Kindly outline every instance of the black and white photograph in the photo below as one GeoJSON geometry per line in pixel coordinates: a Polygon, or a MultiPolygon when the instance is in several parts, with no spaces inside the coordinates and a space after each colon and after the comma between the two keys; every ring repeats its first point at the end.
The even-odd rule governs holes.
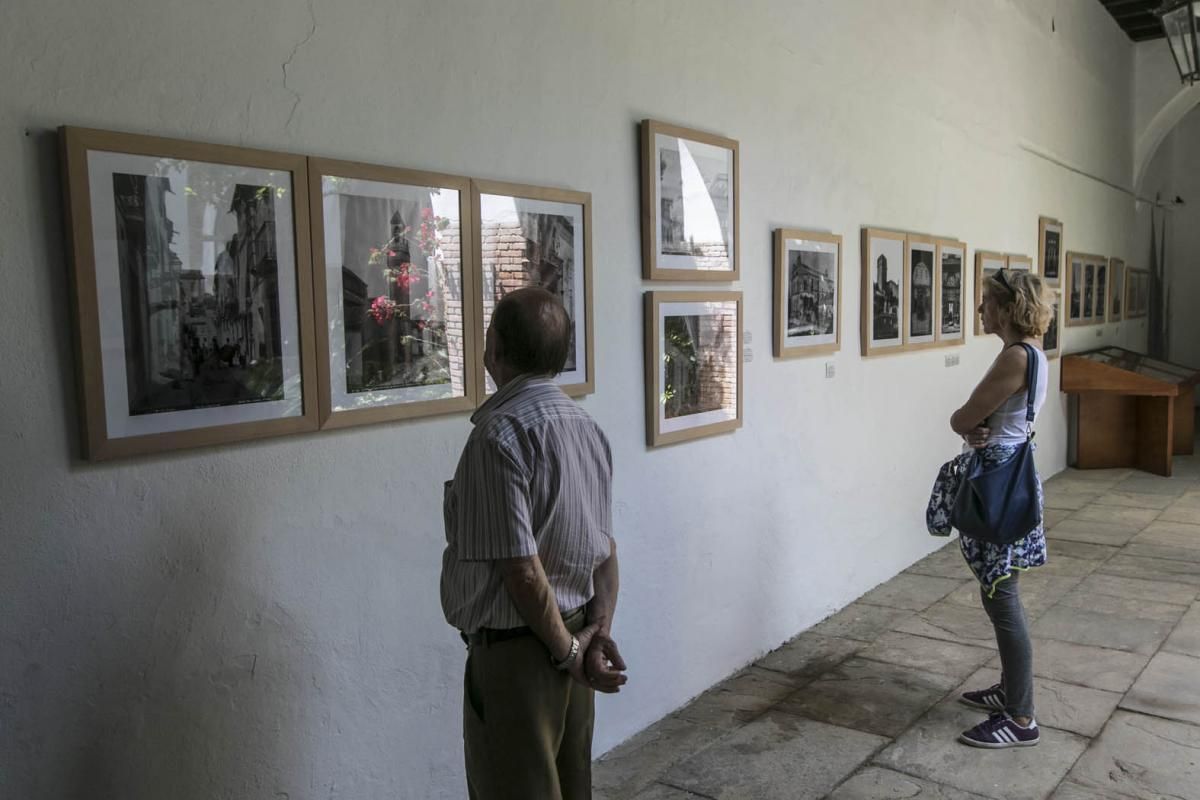
{"type": "Polygon", "coordinates": [[[909,260],[909,290],[907,342],[916,344],[934,341],[934,302],[935,248],[932,243],[910,242],[908,246],[909,260]]]}
{"type": "Polygon", "coordinates": [[[1069,287],[1070,293],[1068,309],[1068,319],[1072,321],[1083,320],[1083,262],[1081,258],[1072,255],[1069,259],[1069,287]]]}
{"type": "Polygon", "coordinates": [[[1048,357],[1053,357],[1059,354],[1059,330],[1061,307],[1061,293],[1055,293],[1053,297],[1052,307],[1053,313],[1050,323],[1043,337],[1043,350],[1048,357]]]}
{"type": "MultiPolygon", "coordinates": [[[[370,178],[363,175],[389,176],[389,168],[349,165],[356,175],[337,174],[344,164],[312,160],[320,181],[319,227],[326,319],[318,321],[328,329],[329,409],[335,415],[370,408],[387,408],[467,397],[467,383],[461,217],[462,189],[424,186],[370,178]]],[[[401,414],[372,416],[372,420],[419,415],[415,407],[401,414]]]]}
{"type": "Polygon", "coordinates": [[[841,239],[839,235],[787,229],[775,229],[775,298],[774,353],[777,358],[788,358],[835,352],[840,348],[841,307],[841,239]]]}
{"type": "MultiPolygon", "coordinates": [[[[478,201],[478,239],[482,278],[483,312],[482,329],[486,330],[495,304],[508,292],[528,286],[541,286],[560,297],[572,322],[566,367],[556,380],[565,388],[588,385],[591,380],[588,358],[586,271],[588,267],[585,249],[585,205],[581,197],[579,202],[546,200],[480,191],[478,201]]],[[[485,376],[486,389],[490,394],[495,388],[490,376],[485,376]]]]}
{"type": "Polygon", "coordinates": [[[963,274],[965,254],[965,247],[942,244],[939,248],[940,257],[938,291],[940,302],[938,339],[953,340],[963,338],[963,303],[964,293],[963,274]]]}
{"type": "Polygon", "coordinates": [[[645,277],[650,279],[687,277],[687,273],[696,273],[695,279],[734,280],[737,269],[737,142],[648,120],[643,123],[644,156],[650,169],[642,178],[648,183],[642,201],[649,205],[646,216],[653,228],[644,232],[646,247],[645,277]]]}
{"type": "Polygon", "coordinates": [[[654,392],[650,436],[652,445],[731,429],[740,423],[741,330],[740,317],[740,293],[657,293],[647,293],[647,318],[653,327],[646,357],[658,367],[654,372],[654,386],[646,389],[654,392]]]}
{"type": "Polygon", "coordinates": [[[1109,309],[1109,320],[1117,323],[1123,319],[1126,272],[1125,264],[1119,259],[1114,258],[1110,262],[1110,274],[1111,278],[1110,289],[1111,299],[1109,309]]]}
{"type": "Polygon", "coordinates": [[[1108,278],[1108,265],[1104,262],[1096,264],[1095,307],[1095,316],[1099,322],[1104,322],[1106,318],[1106,307],[1108,295],[1107,276],[1108,278]]]}
{"type": "Polygon", "coordinates": [[[1094,316],[1095,278],[1095,264],[1090,262],[1085,262],[1083,272],[1082,317],[1086,320],[1091,320],[1094,316]]]}
{"type": "Polygon", "coordinates": [[[974,335],[979,336],[985,335],[982,324],[982,317],[978,310],[981,306],[983,298],[983,290],[986,279],[1007,266],[1007,258],[1003,254],[990,251],[976,250],[975,258],[974,303],[972,315],[974,322],[974,335]]]}
{"type": "Polygon", "coordinates": [[[866,345],[870,349],[901,346],[903,342],[902,321],[902,307],[905,294],[904,235],[877,235],[868,233],[868,246],[866,250],[866,277],[869,282],[869,304],[865,310],[867,325],[866,345]]]}
{"type": "Polygon", "coordinates": [[[1060,280],[1060,267],[1062,260],[1062,252],[1061,248],[1063,229],[1062,223],[1044,217],[1039,219],[1041,250],[1042,275],[1045,281],[1052,286],[1058,285],[1060,280]]]}

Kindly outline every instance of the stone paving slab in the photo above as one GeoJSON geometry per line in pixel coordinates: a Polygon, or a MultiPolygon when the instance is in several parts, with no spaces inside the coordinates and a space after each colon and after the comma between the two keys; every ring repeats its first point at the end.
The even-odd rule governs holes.
{"type": "Polygon", "coordinates": [[[961,679],[991,659],[995,653],[994,649],[973,646],[894,631],[889,631],[881,635],[876,641],[859,652],[860,658],[917,669],[961,679]]]}
{"type": "Polygon", "coordinates": [[[1097,501],[1102,493],[1101,487],[1093,486],[1075,486],[1064,484],[1060,485],[1045,485],[1044,490],[1044,508],[1074,511],[1085,507],[1097,501]]]}
{"type": "Polygon", "coordinates": [[[1187,610],[1187,606],[1119,596],[1091,591],[1070,593],[1060,601],[1059,605],[1104,614],[1113,614],[1127,619],[1146,620],[1163,623],[1173,627],[1187,610]]]}
{"type": "Polygon", "coordinates": [[[1063,538],[1049,537],[1048,542],[1048,554],[1050,561],[1059,556],[1065,556],[1076,559],[1083,559],[1095,561],[1104,561],[1121,551],[1121,547],[1082,542],[1063,538]]]}
{"type": "Polygon", "coordinates": [[[1052,549],[1058,540],[1065,540],[1118,547],[1126,545],[1144,526],[1118,522],[1104,522],[1092,520],[1080,520],[1069,518],[1046,532],[1052,549]]]}
{"type": "Polygon", "coordinates": [[[919,798],[923,800],[985,800],[982,796],[962,791],[891,770],[872,766],[853,776],[828,796],[828,800],[891,800],[895,798],[919,798]]]}
{"type": "Polygon", "coordinates": [[[1161,509],[1094,504],[1074,512],[1070,516],[1072,520],[1099,522],[1116,525],[1128,526],[1140,530],[1154,521],[1161,514],[1161,509]]]}
{"type": "MultiPolygon", "coordinates": [[[[703,796],[682,790],[660,783],[655,783],[638,793],[632,800],[709,800],[703,796]]],[[[593,800],[616,800],[609,796],[601,795],[594,795],[593,800]]]]}
{"type": "Polygon", "coordinates": [[[722,728],[736,727],[760,715],[795,690],[795,686],[780,681],[787,677],[782,674],[751,668],[719,683],[676,712],[676,716],[690,722],[722,728]]]}
{"type": "Polygon", "coordinates": [[[1148,655],[1153,654],[1166,638],[1174,627],[1173,623],[1128,618],[1059,604],[1050,609],[1033,623],[1031,630],[1033,636],[1073,643],[1140,653],[1148,655]]]}
{"type": "Polygon", "coordinates": [[[961,579],[963,575],[964,560],[956,538],[940,549],[925,557],[908,568],[901,574],[918,574],[955,579],[961,579]]]}
{"type": "Polygon", "coordinates": [[[968,708],[948,697],[875,758],[876,764],[969,792],[1000,800],[1045,797],[1056,787],[1087,746],[1087,739],[1072,733],[1041,726],[1041,742],[1038,746],[993,751],[967,747],[957,741],[958,734],[986,718],[985,712],[968,708]]]}
{"type": "Polygon", "coordinates": [[[961,584],[961,579],[915,574],[900,574],[859,598],[858,602],[898,609],[917,611],[923,610],[944,597],[961,584]]]}
{"type": "Polygon", "coordinates": [[[1135,470],[1127,468],[1117,468],[1095,469],[1086,470],[1068,467],[1050,479],[1047,483],[1056,483],[1060,481],[1068,481],[1072,482],[1081,481],[1101,483],[1113,485],[1133,475],[1135,470]]]}
{"type": "Polygon", "coordinates": [[[670,769],[662,779],[663,783],[719,800],[794,800],[798,797],[819,798],[830,792],[887,741],[883,737],[835,726],[777,711],[771,711],[710,747],[670,769]]]}
{"type": "Polygon", "coordinates": [[[1180,621],[1163,646],[1162,650],[1200,658],[1200,603],[1192,606],[1180,621]]]}
{"type": "Polygon", "coordinates": [[[948,599],[939,602],[923,612],[903,618],[892,628],[901,632],[954,642],[986,646],[994,642],[994,631],[986,614],[978,603],[974,606],[953,602],[948,599]]]}
{"type": "MultiPolygon", "coordinates": [[[[1149,661],[1150,656],[1141,654],[1039,638],[1033,638],[1034,670],[1036,676],[1073,684],[1119,693],[1127,691],[1149,661]]],[[[998,656],[993,663],[997,671],[999,662],[998,656]]]]}
{"type": "Polygon", "coordinates": [[[1151,580],[1163,580],[1174,583],[1179,583],[1200,587],[1200,566],[1194,562],[1136,556],[1119,553],[1101,565],[1090,580],[1099,580],[1099,574],[1107,574],[1151,580]]]}
{"type": "Polygon", "coordinates": [[[1089,580],[1087,591],[1101,594],[1182,605],[1190,604],[1200,591],[1197,587],[1183,584],[1137,578],[1128,578],[1102,573],[1089,580]]]}
{"type": "Polygon", "coordinates": [[[1158,520],[1183,524],[1190,524],[1200,526],[1200,506],[1181,505],[1182,500],[1172,504],[1159,515],[1158,520]]]}
{"type": "Polygon", "coordinates": [[[1144,473],[1139,473],[1116,484],[1114,490],[1118,492],[1137,494],[1158,494],[1178,497],[1186,493],[1190,487],[1186,481],[1175,480],[1171,478],[1155,476],[1144,473]]]}
{"type": "MultiPolygon", "coordinates": [[[[1048,558],[1046,564],[1030,572],[1042,576],[1051,575],[1056,576],[1085,577],[1095,571],[1101,562],[1093,559],[1078,558],[1064,554],[1060,554],[1055,557],[1048,558]]],[[[1032,574],[1026,573],[1022,577],[1028,576],[1032,578],[1032,574]]]]}
{"type": "Polygon", "coordinates": [[[648,785],[674,764],[701,751],[721,738],[726,732],[709,726],[699,725],[674,717],[667,717],[644,730],[611,751],[593,764],[593,786],[597,793],[612,800],[622,800],[632,796],[648,785]]]}
{"type": "MultiPolygon", "coordinates": [[[[1119,693],[1100,690],[1035,676],[1034,683],[1035,717],[1039,725],[1072,732],[1088,737],[1097,736],[1123,696],[1119,693]]],[[[987,688],[999,681],[999,666],[990,666],[979,670],[955,690],[954,697],[958,697],[962,692],[987,688]]],[[[1035,650],[1035,664],[1040,654],[1035,650]]]]}
{"type": "Polygon", "coordinates": [[[884,631],[889,629],[902,620],[911,616],[912,612],[887,608],[855,602],[813,627],[812,632],[820,635],[859,640],[866,642],[871,641],[884,631]]]}
{"type": "Polygon", "coordinates": [[[782,673],[797,681],[818,677],[844,661],[864,646],[863,641],[826,636],[807,631],[756,662],[758,667],[782,673]]]}
{"type": "Polygon", "coordinates": [[[1043,523],[1046,530],[1050,529],[1064,520],[1070,517],[1073,512],[1065,509],[1048,508],[1044,508],[1043,513],[1043,523]]]}
{"type": "Polygon", "coordinates": [[[889,737],[897,736],[957,684],[956,678],[927,671],[855,657],[790,696],[777,706],[781,710],[826,723],[889,737]]]}
{"type": "Polygon", "coordinates": [[[1094,503],[1098,506],[1109,506],[1161,510],[1167,508],[1175,499],[1174,495],[1112,491],[1095,498],[1094,503]]]}
{"type": "Polygon", "coordinates": [[[1173,509],[1200,509],[1200,489],[1192,489],[1179,497],[1170,507],[1173,509]]]}
{"type": "Polygon", "coordinates": [[[1200,725],[1200,659],[1171,652],[1160,652],[1154,656],[1120,704],[1123,709],[1200,725]]]}
{"type": "Polygon", "coordinates": [[[1118,710],[1071,771],[1070,782],[1091,792],[1083,795],[1073,794],[1075,787],[1067,789],[1055,797],[1066,798],[1169,798],[1173,800],[1200,800],[1200,728],[1182,723],[1118,710]]]}

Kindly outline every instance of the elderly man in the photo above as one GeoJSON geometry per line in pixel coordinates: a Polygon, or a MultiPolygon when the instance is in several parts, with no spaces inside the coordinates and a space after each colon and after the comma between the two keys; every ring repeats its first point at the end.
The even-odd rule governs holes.
{"type": "Polygon", "coordinates": [[[484,363],[499,389],[472,417],[475,427],[464,448],[453,480],[445,485],[446,547],[443,558],[441,597],[446,620],[460,630],[468,645],[464,693],[464,745],[469,796],[474,799],[573,800],[591,797],[591,749],[595,691],[616,692],[625,681],[624,664],[609,634],[618,594],[617,555],[611,529],[611,455],[605,435],[589,416],[560,390],[553,379],[564,367],[570,341],[570,321],[559,299],[541,288],[529,288],[509,293],[497,304],[486,337],[484,363]]]}

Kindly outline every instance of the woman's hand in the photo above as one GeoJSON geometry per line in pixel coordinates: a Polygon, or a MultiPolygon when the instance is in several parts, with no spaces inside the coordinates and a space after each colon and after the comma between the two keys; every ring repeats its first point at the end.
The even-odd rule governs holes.
{"type": "Polygon", "coordinates": [[[980,449],[986,446],[990,435],[990,429],[983,426],[977,426],[962,437],[967,445],[975,449],[980,449]]]}

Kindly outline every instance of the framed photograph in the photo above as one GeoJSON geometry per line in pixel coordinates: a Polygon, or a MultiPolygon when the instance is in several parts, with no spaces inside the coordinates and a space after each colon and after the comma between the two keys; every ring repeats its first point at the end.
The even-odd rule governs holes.
{"type": "Polygon", "coordinates": [[[1096,278],[1096,270],[1097,262],[1093,257],[1084,261],[1083,270],[1082,295],[1082,318],[1085,324],[1092,324],[1095,318],[1096,278]]]}
{"type": "Polygon", "coordinates": [[[1067,252],[1065,256],[1066,282],[1066,316],[1065,323],[1067,327],[1079,326],[1085,324],[1083,311],[1084,307],[1083,289],[1084,285],[1084,266],[1089,257],[1085,254],[1073,252],[1067,252]]]}
{"type": "Polygon", "coordinates": [[[1131,319],[1143,317],[1148,314],[1149,296],[1149,275],[1148,271],[1131,267],[1126,267],[1126,291],[1125,304],[1126,308],[1125,319],[1131,319]]]}
{"type": "Polygon", "coordinates": [[[775,310],[774,355],[778,358],[789,358],[837,352],[840,347],[841,313],[841,255],[842,237],[838,235],[778,228],[775,232],[775,310]]]}
{"type": "Polygon", "coordinates": [[[647,292],[645,296],[647,441],[649,446],[659,446],[735,430],[742,424],[742,294],[738,292],[647,292]]]}
{"type": "Polygon", "coordinates": [[[935,342],[936,317],[935,312],[934,279],[936,271],[936,239],[910,233],[906,238],[906,268],[905,275],[908,291],[905,320],[905,346],[916,346],[935,342]]]}
{"type": "Polygon", "coordinates": [[[477,382],[487,395],[496,390],[483,365],[484,338],[495,304],[510,291],[536,284],[560,296],[572,322],[571,342],[565,369],[556,380],[567,394],[577,397],[594,391],[593,307],[592,263],[591,194],[582,192],[487,181],[472,181],[472,214],[474,222],[474,251],[480,255],[482,300],[477,309],[479,316],[475,366],[477,382]]]}
{"type": "Polygon", "coordinates": [[[735,140],[647,119],[641,122],[643,275],[647,280],[712,281],[733,281],[739,279],[739,177],[738,144],[735,140]]]}
{"type": "Polygon", "coordinates": [[[1041,273],[1044,280],[1049,286],[1059,286],[1062,268],[1062,248],[1063,224],[1055,219],[1043,216],[1039,220],[1038,230],[1039,250],[1041,262],[1041,273]]]}
{"type": "Polygon", "coordinates": [[[1025,255],[1011,254],[1005,255],[1006,264],[1006,268],[1011,271],[1019,271],[1034,272],[1034,265],[1032,259],[1025,255]]]}
{"type": "Polygon", "coordinates": [[[312,158],[308,160],[316,309],[320,412],[322,427],[337,427],[468,410],[476,405],[476,315],[468,312],[478,304],[475,289],[477,277],[472,256],[471,217],[470,186],[466,178],[312,158]]]}
{"type": "Polygon", "coordinates": [[[1104,324],[1107,320],[1107,313],[1109,294],[1108,276],[1109,262],[1107,258],[1099,258],[1095,263],[1096,284],[1094,312],[1095,323],[1104,324]]]}
{"type": "Polygon", "coordinates": [[[982,318],[978,311],[982,301],[984,279],[1006,267],[1007,260],[1005,255],[997,252],[976,250],[975,261],[974,300],[974,316],[975,336],[983,336],[982,318]]]}
{"type": "Polygon", "coordinates": [[[98,460],[315,430],[318,424],[306,161],[301,156],[79,128],[60,128],[69,234],[71,241],[86,458],[98,460]]]}
{"type": "Polygon", "coordinates": [[[1123,319],[1125,291],[1126,291],[1125,280],[1126,269],[1123,260],[1114,257],[1109,260],[1110,291],[1109,308],[1109,320],[1113,322],[1119,322],[1123,319]]]}
{"type": "Polygon", "coordinates": [[[1060,327],[1062,292],[1053,292],[1052,306],[1053,314],[1049,327],[1043,337],[1043,349],[1047,358],[1054,358],[1060,355],[1060,327]]]}
{"type": "Polygon", "coordinates": [[[964,243],[940,238],[937,242],[937,273],[935,281],[938,313],[937,332],[937,340],[948,344],[965,342],[964,311],[965,291],[964,270],[967,247],[964,243]]]}
{"type": "Polygon", "coordinates": [[[866,357],[901,350],[904,344],[903,317],[906,291],[905,262],[906,236],[902,233],[864,227],[862,231],[862,296],[861,301],[862,355],[866,357]]]}

